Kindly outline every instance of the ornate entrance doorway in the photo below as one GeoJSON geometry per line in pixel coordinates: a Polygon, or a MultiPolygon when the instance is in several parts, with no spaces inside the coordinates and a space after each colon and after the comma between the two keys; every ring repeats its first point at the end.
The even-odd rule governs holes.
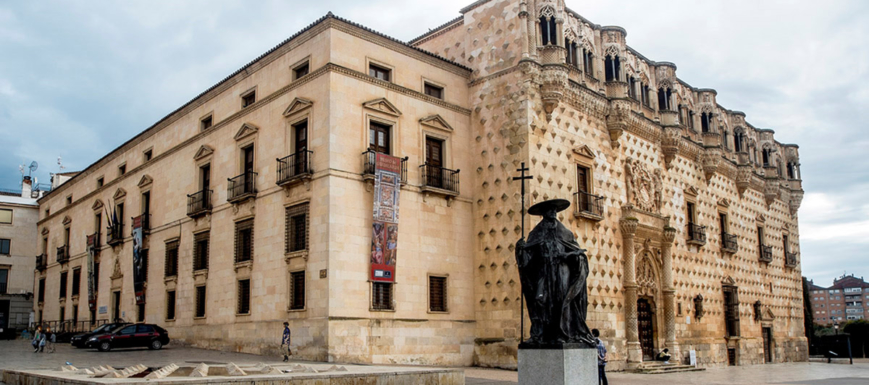
{"type": "Polygon", "coordinates": [[[649,301],[644,298],[640,298],[637,302],[638,328],[640,344],[642,349],[644,361],[650,361],[654,360],[654,333],[652,307],[649,301]]]}

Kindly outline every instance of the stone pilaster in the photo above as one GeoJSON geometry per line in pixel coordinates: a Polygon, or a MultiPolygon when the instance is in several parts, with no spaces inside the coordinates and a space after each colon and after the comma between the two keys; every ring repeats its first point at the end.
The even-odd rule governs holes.
{"type": "Polygon", "coordinates": [[[673,282],[672,257],[672,246],[676,233],[676,229],[671,227],[665,227],[663,231],[662,241],[661,239],[663,288],[665,319],[666,347],[670,349],[672,356],[679,360],[680,356],[678,344],[676,341],[675,320],[675,290],[673,282]]]}
{"type": "Polygon", "coordinates": [[[626,330],[628,360],[628,367],[633,368],[642,362],[643,355],[638,333],[637,294],[637,288],[635,262],[634,239],[639,221],[635,218],[622,218],[620,221],[620,227],[622,231],[623,241],[624,275],[623,273],[625,298],[626,330]]]}
{"type": "Polygon", "coordinates": [[[520,22],[520,27],[522,39],[522,58],[524,59],[529,58],[529,30],[527,4],[524,0],[520,2],[520,10],[519,14],[520,22]]]}

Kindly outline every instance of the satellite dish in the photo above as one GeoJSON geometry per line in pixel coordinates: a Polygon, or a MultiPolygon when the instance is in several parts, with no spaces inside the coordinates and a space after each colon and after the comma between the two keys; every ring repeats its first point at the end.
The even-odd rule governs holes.
{"type": "Polygon", "coordinates": [[[37,170],[38,168],[38,164],[36,161],[32,161],[32,162],[29,167],[31,173],[37,170]]]}

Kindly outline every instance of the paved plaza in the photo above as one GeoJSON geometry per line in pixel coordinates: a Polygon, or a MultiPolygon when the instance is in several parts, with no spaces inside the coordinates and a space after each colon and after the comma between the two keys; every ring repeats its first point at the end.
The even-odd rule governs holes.
{"type": "MultiPolygon", "coordinates": [[[[231,362],[241,365],[255,364],[261,362],[268,364],[281,364],[281,357],[273,357],[207,350],[170,345],[159,351],[144,349],[115,350],[107,354],[89,349],[76,349],[66,344],[58,344],[56,353],[33,353],[27,340],[11,341],[0,341],[0,369],[41,369],[58,368],[68,362],[77,367],[88,367],[100,365],[123,367],[139,364],[156,367],[172,363],[192,363],[223,364],[231,362]]],[[[869,385],[869,362],[856,362],[852,365],[817,363],[797,363],[718,368],[697,372],[650,375],[627,373],[608,373],[610,384],[617,385],[661,384],[671,385],[766,384],[823,385],[869,385]]],[[[467,385],[501,385],[517,383],[517,372],[513,371],[475,368],[468,368],[465,372],[467,385]]],[[[308,362],[297,361],[304,364],[308,362]]]]}

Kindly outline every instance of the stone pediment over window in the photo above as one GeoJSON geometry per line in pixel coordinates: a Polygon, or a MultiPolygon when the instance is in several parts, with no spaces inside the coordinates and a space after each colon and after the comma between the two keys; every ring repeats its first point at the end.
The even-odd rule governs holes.
{"type": "Polygon", "coordinates": [[[101,210],[104,206],[103,202],[101,200],[97,199],[93,204],[92,206],[92,210],[97,211],[101,210]]]}
{"type": "Polygon", "coordinates": [[[65,216],[62,221],[63,225],[67,225],[71,223],[71,218],[69,216],[65,216]]]}
{"type": "Polygon", "coordinates": [[[453,131],[452,126],[447,123],[441,116],[436,114],[420,119],[420,123],[429,127],[440,129],[446,131],[453,131]]]}
{"type": "Polygon", "coordinates": [[[730,203],[729,199],[725,198],[721,198],[718,202],[718,205],[723,207],[725,208],[729,208],[730,204],[730,203]]]}
{"type": "Polygon", "coordinates": [[[119,188],[120,189],[117,189],[113,196],[113,199],[116,200],[122,199],[126,196],[127,192],[123,189],[119,188]]]}
{"type": "Polygon", "coordinates": [[[596,157],[592,149],[586,145],[582,145],[582,146],[577,147],[572,150],[574,153],[580,156],[585,157],[592,161],[596,157]]]}
{"type": "Polygon", "coordinates": [[[402,115],[401,111],[397,109],[394,105],[385,98],[379,98],[363,103],[363,107],[381,112],[397,117],[402,115]]]}
{"type": "Polygon", "coordinates": [[[724,285],[733,286],[737,285],[734,279],[732,277],[728,276],[722,281],[723,286],[724,285]]]}
{"type": "Polygon", "coordinates": [[[234,138],[237,141],[241,140],[249,136],[256,134],[258,131],[258,127],[249,123],[244,123],[240,129],[237,133],[234,138]]]}
{"type": "Polygon", "coordinates": [[[48,228],[44,227],[42,230],[42,235],[48,235],[49,233],[49,232],[48,228]]]}
{"type": "Polygon", "coordinates": [[[687,195],[697,197],[699,193],[697,189],[692,186],[690,186],[684,190],[685,195],[687,195]]]}
{"type": "Polygon", "coordinates": [[[212,155],[213,154],[213,150],[210,146],[206,145],[202,145],[199,149],[194,156],[194,160],[198,161],[199,160],[203,159],[212,155]]]}
{"type": "Polygon", "coordinates": [[[759,214],[758,215],[756,218],[756,221],[761,223],[765,222],[765,217],[763,215],[759,214]]]}
{"type": "Polygon", "coordinates": [[[761,321],[772,321],[776,318],[774,314],[771,309],[767,306],[763,312],[762,313],[761,321]]]}
{"type": "Polygon", "coordinates": [[[150,176],[146,174],[147,175],[143,175],[138,184],[139,189],[140,188],[144,188],[149,186],[152,184],[153,180],[150,176]]]}
{"type": "Polygon", "coordinates": [[[296,97],[289,105],[285,110],[282,115],[286,117],[306,109],[313,105],[313,101],[300,97],[296,97]]]}

